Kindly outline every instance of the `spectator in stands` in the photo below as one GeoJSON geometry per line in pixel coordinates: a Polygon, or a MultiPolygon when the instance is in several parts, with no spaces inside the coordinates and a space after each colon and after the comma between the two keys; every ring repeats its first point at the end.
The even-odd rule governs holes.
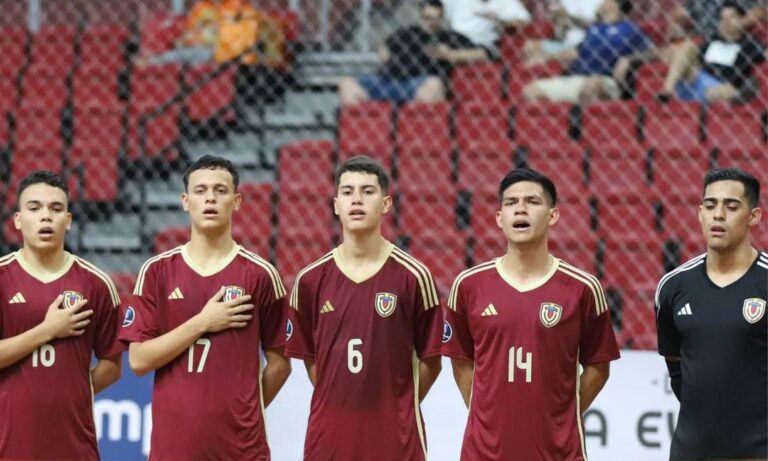
{"type": "Polygon", "coordinates": [[[745,32],[744,25],[749,23],[745,18],[748,14],[741,5],[734,1],[725,1],[720,8],[720,18],[717,35],[699,45],[690,39],[674,49],[669,64],[669,68],[662,91],[655,96],[663,103],[674,96],[682,100],[697,101],[703,103],[726,100],[731,101],[741,101],[749,99],[756,94],[757,86],[753,77],[753,67],[766,59],[766,46],[755,39],[745,32]]]}
{"type": "Polygon", "coordinates": [[[586,36],[586,30],[597,18],[597,12],[602,0],[554,0],[549,3],[549,9],[555,30],[555,35],[554,39],[530,40],[525,43],[523,50],[527,65],[534,65],[542,62],[556,54],[569,50],[576,49],[586,36]]]}
{"type": "Polygon", "coordinates": [[[463,34],[475,44],[486,48],[489,58],[496,59],[499,55],[499,41],[501,34],[506,30],[516,29],[531,21],[531,15],[519,0],[443,0],[446,18],[451,30],[463,34]]]}
{"type": "Polygon", "coordinates": [[[598,10],[599,22],[589,27],[586,37],[578,48],[557,53],[554,58],[569,65],[565,76],[536,80],[526,85],[523,90],[523,95],[526,100],[568,101],[585,105],[598,100],[616,99],[622,94],[619,84],[613,76],[615,67],[621,58],[638,59],[652,52],[653,48],[649,39],[628,17],[632,9],[632,3],[628,0],[604,0],[598,10]]]}
{"type": "Polygon", "coordinates": [[[443,28],[443,6],[439,0],[423,0],[420,6],[420,25],[399,29],[387,38],[385,45],[379,51],[379,57],[382,67],[377,73],[364,75],[358,78],[343,78],[339,85],[339,94],[342,105],[354,104],[371,99],[378,100],[391,100],[399,103],[411,100],[426,102],[444,101],[446,93],[446,81],[449,77],[451,67],[456,64],[487,60],[486,50],[475,45],[466,37],[456,32],[448,31],[443,28]]]}
{"type": "MultiPolygon", "coordinates": [[[[685,0],[685,7],[678,7],[673,16],[682,27],[691,27],[694,35],[710,38],[719,33],[720,9],[727,0],[685,0]]],[[[765,20],[765,8],[761,6],[759,0],[730,0],[727,2],[737,5],[746,12],[741,18],[741,27],[747,31],[765,20]]]]}

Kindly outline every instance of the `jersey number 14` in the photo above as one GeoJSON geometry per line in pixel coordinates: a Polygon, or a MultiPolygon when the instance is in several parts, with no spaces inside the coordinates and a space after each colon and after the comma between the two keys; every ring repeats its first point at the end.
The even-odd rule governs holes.
{"type": "Polygon", "coordinates": [[[517,370],[524,371],[525,375],[525,382],[528,383],[532,382],[532,371],[533,361],[531,352],[524,352],[523,348],[514,346],[509,349],[508,360],[508,382],[515,382],[515,375],[517,370]]]}

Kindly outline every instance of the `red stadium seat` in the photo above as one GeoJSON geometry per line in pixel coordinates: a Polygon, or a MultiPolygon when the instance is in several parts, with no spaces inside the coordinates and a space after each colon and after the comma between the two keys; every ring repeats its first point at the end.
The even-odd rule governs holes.
{"type": "Polygon", "coordinates": [[[734,105],[726,103],[717,103],[710,105],[707,115],[706,133],[708,145],[721,151],[740,151],[751,150],[768,152],[768,144],[766,144],[765,133],[761,117],[765,108],[756,104],[742,105],[734,105]]]}
{"type": "Polygon", "coordinates": [[[458,170],[458,175],[459,183],[462,187],[471,190],[488,189],[495,191],[497,187],[497,183],[503,176],[507,172],[513,169],[514,165],[512,149],[485,149],[481,147],[477,148],[472,148],[460,151],[458,170]]]}
{"type": "Polygon", "coordinates": [[[28,39],[27,31],[24,27],[5,26],[0,29],[0,54],[3,58],[0,61],[0,76],[15,79],[20,73],[22,68],[26,65],[27,61],[26,47],[28,39]]]}
{"type": "Polygon", "coordinates": [[[628,101],[608,101],[588,105],[584,111],[582,122],[582,141],[585,145],[596,146],[617,144],[622,145],[631,145],[632,142],[639,143],[638,105],[634,102],[628,101]]]}
{"type": "Polygon", "coordinates": [[[657,349],[655,318],[655,283],[644,283],[642,284],[633,284],[622,286],[618,290],[621,295],[621,309],[620,314],[622,328],[617,332],[617,340],[621,348],[626,348],[646,350],[653,350],[657,349]]]}
{"type": "Polygon", "coordinates": [[[36,73],[40,72],[63,78],[71,71],[75,63],[75,41],[77,32],[74,26],[58,25],[44,25],[32,38],[31,60],[29,73],[36,73]]]}
{"type": "Polygon", "coordinates": [[[275,193],[274,183],[269,182],[263,183],[243,183],[238,188],[238,192],[242,195],[243,199],[239,210],[234,214],[233,233],[235,240],[249,250],[254,251],[265,259],[269,259],[270,246],[273,229],[272,218],[275,193]]]}
{"type": "MultiPolygon", "coordinates": [[[[503,242],[504,238],[496,223],[496,213],[501,209],[497,188],[488,188],[473,191],[471,199],[471,207],[470,224],[473,234],[476,238],[484,241],[488,240],[489,235],[492,241],[494,238],[503,242]]],[[[482,248],[478,248],[476,241],[475,250],[476,253],[485,254],[482,248]]]]}
{"type": "Polygon", "coordinates": [[[15,206],[18,183],[31,172],[38,170],[46,170],[61,173],[63,172],[63,160],[61,150],[53,150],[42,148],[39,146],[31,145],[22,150],[17,147],[12,155],[10,169],[10,176],[5,189],[5,203],[6,207],[11,208],[15,206]]]}
{"type": "Polygon", "coordinates": [[[612,238],[617,241],[655,242],[659,240],[659,235],[657,227],[657,209],[659,201],[655,197],[648,195],[619,194],[617,195],[606,195],[597,198],[598,231],[600,235],[612,238]]]}
{"type": "Polygon", "coordinates": [[[444,191],[447,195],[451,195],[455,189],[455,185],[453,181],[453,164],[451,152],[424,146],[413,145],[403,149],[400,153],[398,163],[398,186],[400,191],[415,189],[420,190],[427,184],[436,191],[444,191]]]}
{"type": "Polygon", "coordinates": [[[398,109],[396,134],[397,144],[401,151],[417,148],[429,150],[450,151],[452,147],[450,128],[451,107],[448,102],[430,103],[411,102],[403,105],[398,109]]]}
{"type": "Polygon", "coordinates": [[[278,184],[282,188],[310,182],[327,197],[334,195],[333,176],[333,154],[334,146],[332,141],[296,141],[280,146],[278,160],[278,184]]]}
{"type": "Polygon", "coordinates": [[[602,268],[602,280],[604,287],[621,287],[639,284],[656,284],[664,272],[663,259],[663,242],[657,238],[649,241],[606,239],[602,268]]]}
{"type": "Polygon", "coordinates": [[[18,107],[18,93],[16,79],[7,78],[0,76],[0,149],[5,148],[10,141],[10,126],[8,116],[15,113],[18,107]]]}
{"type": "MultiPolygon", "coordinates": [[[[235,71],[234,67],[229,67],[226,71],[215,77],[198,89],[187,96],[186,105],[187,114],[190,121],[195,122],[202,122],[217,116],[227,116],[226,109],[231,109],[235,100],[235,71]]],[[[190,69],[183,73],[186,85],[193,85],[217,69],[217,64],[203,64],[190,69]]]]}
{"type": "Polygon", "coordinates": [[[689,149],[701,145],[700,104],[693,102],[672,101],[666,104],[652,103],[645,106],[645,123],[644,128],[645,144],[649,147],[660,149],[680,148],[689,149]]]}
{"type": "Polygon", "coordinates": [[[409,253],[426,266],[432,274],[442,299],[447,299],[451,285],[456,276],[466,268],[465,258],[467,249],[467,238],[464,233],[445,229],[436,229],[434,230],[426,231],[412,237],[409,246],[409,253]]]}
{"type": "Polygon", "coordinates": [[[668,70],[667,65],[660,61],[656,61],[643,65],[638,71],[636,85],[636,100],[641,104],[650,104],[654,103],[654,95],[662,90],[665,76],[668,70]]]}
{"type": "Polygon", "coordinates": [[[632,194],[637,195],[647,194],[649,186],[646,151],[639,145],[630,141],[630,145],[611,144],[601,145],[590,150],[589,176],[591,189],[597,196],[610,195],[632,194]]]}
{"type": "Polygon", "coordinates": [[[768,106],[768,61],[755,67],[753,73],[758,82],[759,87],[759,91],[758,102],[762,108],[768,106]]]}
{"type": "Polygon", "coordinates": [[[164,52],[173,48],[176,40],[180,38],[184,30],[185,26],[186,17],[182,15],[176,16],[161,13],[144,17],[139,26],[140,42],[140,53],[144,55],[152,55],[164,52]]]}
{"type": "Polygon", "coordinates": [[[553,37],[554,33],[554,28],[552,23],[548,21],[534,21],[522,27],[521,29],[509,34],[504,34],[501,39],[501,48],[502,62],[507,66],[515,65],[521,61],[522,57],[521,52],[523,46],[528,39],[540,39],[553,37]]]}
{"type": "Polygon", "coordinates": [[[155,254],[159,254],[177,247],[188,242],[190,238],[190,230],[189,226],[171,226],[173,227],[168,227],[156,233],[154,237],[153,250],[155,254]]]}
{"type": "Polygon", "coordinates": [[[392,134],[392,104],[387,102],[367,102],[356,105],[344,107],[339,111],[338,132],[338,146],[340,158],[343,160],[351,156],[363,154],[369,155],[379,160],[389,169],[393,163],[391,159],[394,146],[392,134]]]}
{"type": "Polygon", "coordinates": [[[597,270],[597,241],[592,233],[581,235],[562,236],[552,235],[550,238],[550,250],[551,254],[567,263],[591,274],[596,276],[597,270]]]}
{"type": "Polygon", "coordinates": [[[119,272],[117,273],[110,273],[110,276],[115,284],[121,301],[125,307],[130,301],[137,277],[136,274],[128,272],[119,272]]]}
{"type": "Polygon", "coordinates": [[[313,185],[293,185],[289,187],[281,187],[279,191],[278,218],[280,235],[292,229],[300,229],[305,232],[310,232],[324,236],[329,240],[334,233],[335,223],[333,216],[332,197],[320,191],[313,185]]]}
{"type": "Polygon", "coordinates": [[[459,106],[456,116],[456,139],[459,150],[463,153],[468,151],[479,152],[495,151],[498,155],[502,156],[506,153],[511,153],[513,147],[510,137],[510,106],[503,102],[492,102],[476,100],[464,103],[459,106]]]}
{"type": "Polygon", "coordinates": [[[661,198],[666,204],[666,200],[679,201],[700,201],[702,192],[702,186],[704,175],[709,168],[709,156],[707,151],[701,147],[690,149],[680,149],[652,150],[651,155],[651,175],[653,187],[661,198]]]}
{"type": "Polygon", "coordinates": [[[15,149],[19,151],[42,150],[60,153],[64,144],[61,135],[61,115],[58,110],[48,110],[44,108],[32,108],[22,106],[19,110],[16,119],[16,128],[15,149]]]}
{"type": "MultiPolygon", "coordinates": [[[[141,154],[139,146],[139,123],[141,118],[172,98],[180,91],[179,74],[181,68],[177,65],[163,65],[134,69],[129,112],[128,157],[133,160],[141,159],[141,154]]],[[[175,104],[149,123],[147,127],[146,144],[147,150],[146,154],[148,158],[158,157],[161,152],[167,152],[177,140],[180,134],[178,123],[180,104],[175,104]]],[[[172,148],[166,158],[173,159],[177,153],[172,148]]]]}
{"type": "Polygon", "coordinates": [[[584,200],[590,194],[586,184],[585,156],[583,147],[570,142],[561,145],[537,146],[528,151],[526,164],[550,177],[555,183],[559,197],[564,200],[575,201],[584,200]]]}
{"type": "Polygon", "coordinates": [[[22,87],[22,94],[21,105],[25,107],[38,109],[55,110],[59,111],[66,105],[69,91],[67,85],[66,77],[61,75],[45,73],[44,68],[38,72],[31,70],[24,76],[22,87]]]}
{"type": "Polygon", "coordinates": [[[503,99],[502,81],[503,69],[501,64],[490,62],[485,63],[479,63],[456,67],[453,71],[451,79],[452,90],[454,99],[459,102],[474,101],[490,102],[503,99]]]}
{"type": "Polygon", "coordinates": [[[699,241],[703,241],[702,234],[701,225],[698,219],[698,206],[701,201],[677,202],[668,200],[662,203],[662,219],[663,235],[668,238],[681,241],[685,243],[691,243],[699,241]]]}
{"type": "Polygon", "coordinates": [[[413,236],[435,229],[450,231],[457,229],[456,200],[456,195],[454,191],[442,190],[433,188],[429,185],[424,185],[421,189],[409,188],[399,192],[400,220],[400,228],[403,233],[413,236]]]}
{"type": "Polygon", "coordinates": [[[510,68],[508,80],[508,93],[510,100],[517,101],[522,97],[522,89],[530,82],[536,80],[559,76],[563,74],[563,67],[561,63],[555,60],[551,60],[539,65],[529,66],[517,65],[510,68]]]}
{"type": "Polygon", "coordinates": [[[129,36],[127,27],[110,24],[88,24],[83,31],[80,42],[80,72],[88,74],[98,73],[114,76],[125,67],[125,44],[129,36]]]}
{"type": "Polygon", "coordinates": [[[534,149],[545,147],[561,147],[574,143],[569,133],[571,103],[529,102],[517,106],[515,118],[515,140],[518,146],[524,146],[534,149]]]}
{"type": "MultiPolygon", "coordinates": [[[[2,240],[5,244],[20,247],[22,244],[22,236],[20,231],[15,228],[14,221],[14,216],[12,213],[2,224],[2,240]]],[[[12,197],[8,197],[6,201],[8,207],[15,207],[16,198],[15,195],[12,197]]]]}
{"type": "Polygon", "coordinates": [[[296,276],[299,271],[321,257],[332,249],[332,241],[327,235],[305,232],[301,229],[294,229],[292,230],[281,230],[276,246],[276,266],[285,283],[286,287],[292,287],[296,276]]]}
{"type": "Polygon", "coordinates": [[[596,242],[597,238],[593,226],[593,213],[589,200],[583,199],[576,201],[563,201],[559,200],[557,205],[560,215],[558,222],[553,225],[549,231],[549,237],[551,241],[563,244],[573,241],[591,241],[596,242]]]}
{"type": "MultiPolygon", "coordinates": [[[[87,201],[96,202],[113,202],[117,200],[120,186],[120,175],[118,157],[115,152],[111,152],[94,143],[74,145],[69,152],[67,163],[71,171],[77,168],[82,169],[83,188],[78,197],[87,201]]],[[[72,174],[70,178],[70,190],[81,190],[76,186],[80,180],[77,174],[72,174]]]]}
{"type": "Polygon", "coordinates": [[[87,108],[95,106],[101,108],[109,108],[112,110],[118,110],[123,107],[123,102],[119,99],[117,75],[113,75],[94,73],[84,73],[80,71],[73,76],[73,104],[76,110],[80,108],[87,108]]]}
{"type": "Polygon", "coordinates": [[[502,256],[506,253],[507,245],[506,239],[500,229],[495,227],[482,234],[475,235],[472,241],[471,250],[471,261],[472,265],[477,265],[502,256]]]}

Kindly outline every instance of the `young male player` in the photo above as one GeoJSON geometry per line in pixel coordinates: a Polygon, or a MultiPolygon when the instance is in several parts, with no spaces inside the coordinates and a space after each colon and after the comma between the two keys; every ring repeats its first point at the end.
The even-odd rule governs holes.
{"type": "Polygon", "coordinates": [[[720,169],[707,172],[704,181],[703,201],[698,210],[707,251],[664,276],[660,281],[656,293],[656,311],[659,353],[666,358],[674,392],[680,401],[680,411],[671,446],[670,460],[768,459],[768,325],[765,314],[768,295],[768,255],[752,247],[750,230],[756,228],[761,218],[759,204],[760,184],[752,175],[737,169],[720,169]]]}
{"type": "Polygon", "coordinates": [[[153,396],[153,423],[150,460],[202,460],[263,461],[271,459],[265,431],[264,407],[272,401],[290,373],[290,362],[283,355],[285,317],[283,310],[284,287],[275,268],[263,259],[236,244],[231,234],[233,212],[239,208],[242,198],[237,192],[238,173],[229,161],[218,157],[204,156],[189,167],[184,176],[183,208],[190,214],[191,238],[188,243],[150,259],[142,267],[135,287],[133,303],[127,310],[120,339],[129,343],[129,364],[140,375],[156,369],[153,396]],[[261,365],[261,349],[266,356],[266,368],[261,365]]]}
{"type": "Polygon", "coordinates": [[[379,163],[368,157],[354,157],[343,163],[336,175],[337,195],[334,200],[334,208],[343,228],[343,244],[299,272],[290,299],[293,310],[286,350],[287,355],[304,360],[314,388],[304,452],[305,461],[424,461],[426,457],[425,433],[419,405],[440,372],[440,314],[438,294],[431,274],[426,267],[382,237],[380,228],[382,216],[390,210],[393,201],[388,194],[389,178],[379,163]]]}
{"type": "Polygon", "coordinates": [[[117,340],[121,320],[118,309],[120,302],[114,285],[109,276],[91,264],[65,251],[63,239],[73,220],[68,207],[68,189],[66,183],[58,174],[39,170],[23,179],[18,188],[17,211],[14,216],[15,227],[22,232],[23,248],[0,259],[0,416],[0,460],[99,460],[92,407],[93,396],[119,379],[121,371],[121,347],[117,340]],[[90,369],[92,351],[98,362],[90,369]]]}
{"type": "Polygon", "coordinates": [[[618,358],[619,354],[603,290],[595,277],[551,255],[548,250],[547,237],[549,228],[559,220],[556,189],[549,178],[531,169],[515,169],[504,177],[499,188],[500,210],[496,214],[496,221],[507,240],[507,252],[503,256],[464,271],[455,280],[449,298],[443,337],[443,354],[452,358],[455,381],[470,411],[461,452],[462,461],[524,460],[529,461],[574,461],[586,459],[581,416],[608,380],[609,362],[618,358]]]}

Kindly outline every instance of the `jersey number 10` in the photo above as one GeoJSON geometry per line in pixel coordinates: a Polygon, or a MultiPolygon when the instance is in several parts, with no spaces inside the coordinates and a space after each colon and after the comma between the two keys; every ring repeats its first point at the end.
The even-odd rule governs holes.
{"type": "Polygon", "coordinates": [[[508,382],[515,382],[515,373],[518,369],[525,372],[525,382],[528,383],[532,382],[532,352],[524,352],[523,348],[514,346],[509,349],[508,362],[508,382]]]}
{"type": "Polygon", "coordinates": [[[35,349],[32,353],[32,367],[37,367],[41,365],[46,368],[54,366],[55,361],[55,350],[53,346],[48,344],[43,344],[39,349],[35,349]]]}

